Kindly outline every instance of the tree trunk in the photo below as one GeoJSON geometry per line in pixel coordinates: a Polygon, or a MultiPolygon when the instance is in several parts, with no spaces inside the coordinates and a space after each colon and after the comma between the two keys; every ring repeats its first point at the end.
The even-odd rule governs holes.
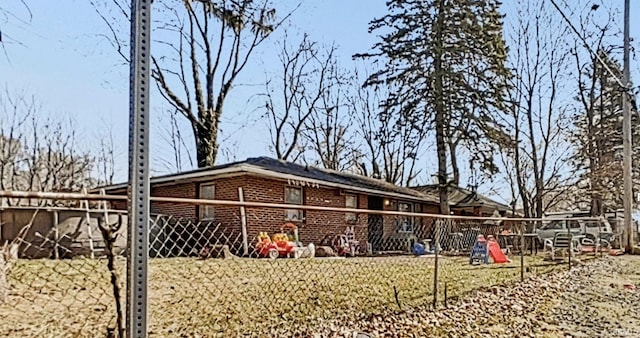
{"type": "MultiPolygon", "coordinates": [[[[521,164],[521,150],[520,145],[521,141],[520,136],[520,118],[519,107],[515,106],[513,107],[514,129],[514,141],[513,139],[514,154],[513,152],[515,166],[516,176],[516,180],[519,194],[521,199],[525,218],[529,218],[531,216],[530,212],[530,208],[529,199],[527,195],[527,191],[525,182],[524,177],[524,170],[521,164]]],[[[514,206],[514,216],[515,214],[515,204],[514,206]]]]}
{"type": "Polygon", "coordinates": [[[588,112],[588,137],[589,166],[590,194],[590,216],[600,216],[603,212],[603,205],[601,193],[602,189],[599,183],[600,180],[597,174],[600,161],[599,160],[598,152],[593,145],[595,136],[593,132],[593,118],[592,113],[588,112]]]}
{"type": "Polygon", "coordinates": [[[435,32],[434,63],[434,83],[435,105],[436,115],[435,113],[437,155],[438,159],[438,181],[439,187],[440,209],[441,214],[449,215],[448,190],[447,164],[445,136],[445,125],[446,121],[445,114],[445,108],[443,100],[443,81],[442,58],[443,43],[442,40],[442,29],[444,22],[444,14],[445,6],[443,0],[438,0],[438,14],[435,32]]]}
{"type": "Polygon", "coordinates": [[[217,133],[218,135],[218,124],[211,118],[202,118],[202,120],[193,127],[197,152],[197,163],[199,168],[214,166],[218,150],[217,133]]]}
{"type": "Polygon", "coordinates": [[[544,183],[542,178],[538,177],[536,180],[536,188],[535,207],[536,217],[539,218],[543,217],[543,209],[544,205],[543,194],[540,192],[543,192],[545,188],[544,187],[544,183]]]}
{"type": "MultiPolygon", "coordinates": [[[[438,168],[438,180],[439,188],[440,210],[442,214],[450,214],[449,210],[448,195],[447,159],[446,156],[446,145],[444,139],[444,130],[443,126],[445,118],[441,103],[441,99],[437,99],[436,108],[436,116],[435,120],[436,126],[436,140],[437,146],[438,168]]],[[[438,87],[438,79],[442,76],[436,76],[436,88],[438,87]]]]}
{"type": "MultiPolygon", "coordinates": [[[[595,126],[595,103],[596,99],[592,90],[589,99],[590,108],[586,109],[587,117],[587,144],[589,163],[589,176],[591,192],[590,193],[591,200],[590,205],[590,216],[599,216],[603,214],[602,188],[600,184],[600,177],[598,177],[601,169],[603,144],[602,129],[595,126]]],[[[601,93],[600,92],[601,101],[599,105],[599,111],[600,115],[598,121],[601,127],[604,117],[604,105],[602,102],[603,91],[605,87],[605,83],[604,74],[600,73],[596,66],[598,61],[593,57],[591,61],[594,66],[593,77],[598,77],[601,93]]]]}
{"type": "Polygon", "coordinates": [[[451,159],[452,173],[453,178],[451,182],[454,186],[459,187],[459,176],[460,178],[459,167],[457,161],[456,145],[455,142],[449,141],[449,151],[451,159]]]}
{"type": "Polygon", "coordinates": [[[537,143],[535,137],[536,130],[535,130],[533,122],[533,115],[531,99],[532,95],[530,95],[529,97],[527,116],[528,128],[529,136],[528,136],[531,147],[531,156],[534,174],[535,191],[534,200],[535,213],[534,217],[541,218],[543,211],[543,199],[544,185],[543,172],[541,172],[537,148],[537,143]]]}

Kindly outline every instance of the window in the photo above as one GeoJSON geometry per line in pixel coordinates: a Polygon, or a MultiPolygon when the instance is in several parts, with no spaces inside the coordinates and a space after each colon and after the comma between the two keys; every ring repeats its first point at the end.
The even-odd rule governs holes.
{"type": "MultiPolygon", "coordinates": [[[[303,193],[302,188],[298,187],[285,187],[285,195],[284,199],[286,204],[303,205],[303,193]]],[[[303,221],[303,210],[299,209],[286,209],[285,212],[285,220],[292,221],[303,221]]]]}
{"type": "MultiPolygon", "coordinates": [[[[200,193],[199,195],[200,199],[215,199],[215,184],[200,184],[200,193]]],[[[212,220],[214,217],[214,205],[199,205],[200,217],[201,220],[212,220]]]]}
{"type": "Polygon", "coordinates": [[[581,227],[580,223],[578,221],[574,220],[570,220],[569,223],[569,228],[572,229],[580,229],[581,227]]]}
{"type": "MultiPolygon", "coordinates": [[[[348,208],[353,208],[353,209],[357,208],[357,195],[350,194],[346,194],[348,195],[345,195],[345,207],[348,208]]],[[[357,220],[357,213],[348,212],[346,213],[345,214],[345,221],[348,222],[356,222],[357,220]]]]}
{"type": "Polygon", "coordinates": [[[563,228],[563,221],[556,220],[546,224],[541,227],[540,230],[562,230],[563,228]]]}
{"type": "MultiPolygon", "coordinates": [[[[414,233],[414,218],[410,216],[406,216],[400,215],[398,222],[398,233],[414,233]]],[[[413,204],[405,202],[398,202],[398,211],[403,212],[413,212],[413,204]]]]}
{"type": "Polygon", "coordinates": [[[587,221],[586,223],[586,227],[589,228],[597,228],[601,227],[601,223],[597,221],[587,221]]]}

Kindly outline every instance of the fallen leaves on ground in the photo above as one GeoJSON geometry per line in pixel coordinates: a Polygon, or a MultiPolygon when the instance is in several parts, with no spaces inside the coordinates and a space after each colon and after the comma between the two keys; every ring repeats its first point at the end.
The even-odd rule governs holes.
{"type": "Polygon", "coordinates": [[[535,277],[522,282],[483,288],[473,291],[449,306],[434,310],[426,308],[371,316],[347,317],[324,323],[314,330],[271,331],[272,336],[327,337],[383,337],[608,337],[640,337],[640,319],[637,315],[637,310],[640,306],[640,292],[624,287],[640,282],[640,257],[623,256],[594,261],[579,265],[571,270],[535,277]]]}

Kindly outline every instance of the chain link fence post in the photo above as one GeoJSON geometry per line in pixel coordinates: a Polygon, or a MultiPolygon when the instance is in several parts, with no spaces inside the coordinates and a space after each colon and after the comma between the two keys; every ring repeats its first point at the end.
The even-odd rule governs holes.
{"type": "MultiPolygon", "coordinates": [[[[603,252],[602,248],[603,244],[602,235],[602,226],[604,222],[606,219],[602,216],[602,220],[598,222],[598,245],[595,247],[598,249],[600,258],[604,257],[603,256],[603,252]]],[[[611,248],[611,244],[610,242],[611,238],[607,241],[609,248],[610,250],[611,248]]],[[[593,256],[597,257],[597,254],[593,256]]]]}
{"type": "Polygon", "coordinates": [[[435,309],[437,305],[438,297],[438,290],[439,268],[440,241],[440,235],[442,219],[437,219],[435,223],[434,236],[435,237],[434,242],[434,262],[433,285],[433,308],[435,309]]]}
{"type": "Polygon", "coordinates": [[[568,270],[571,270],[571,263],[573,247],[574,243],[573,240],[574,240],[571,232],[570,225],[570,221],[566,220],[565,221],[566,227],[569,240],[568,251],[568,270]]]}
{"type": "Polygon", "coordinates": [[[520,222],[520,277],[521,281],[524,281],[524,255],[525,247],[524,243],[525,237],[524,232],[525,234],[526,227],[524,222],[520,222]]]}

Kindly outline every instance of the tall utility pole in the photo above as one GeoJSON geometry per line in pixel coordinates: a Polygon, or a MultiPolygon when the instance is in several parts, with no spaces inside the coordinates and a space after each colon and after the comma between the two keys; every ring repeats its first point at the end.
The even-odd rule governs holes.
{"type": "Polygon", "coordinates": [[[624,86],[623,90],[623,143],[624,157],[623,162],[624,202],[624,219],[625,241],[625,251],[629,253],[633,252],[634,238],[634,232],[632,218],[633,194],[632,171],[632,151],[631,124],[630,101],[630,76],[629,53],[630,36],[629,29],[629,22],[630,0],[625,0],[624,19],[624,28],[623,81],[624,86]]]}

